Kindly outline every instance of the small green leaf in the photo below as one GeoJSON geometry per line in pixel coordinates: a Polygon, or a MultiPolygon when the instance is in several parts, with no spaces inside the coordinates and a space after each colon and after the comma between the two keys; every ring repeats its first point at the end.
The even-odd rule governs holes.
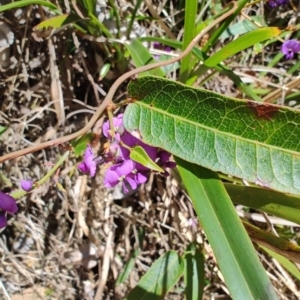
{"type": "Polygon", "coordinates": [[[130,157],[132,160],[137,162],[152,170],[159,172],[164,172],[164,170],[157,165],[148,155],[146,151],[140,146],[135,146],[130,152],[130,157]]]}
{"type": "Polygon", "coordinates": [[[237,53],[254,45],[261,42],[277,36],[281,33],[280,29],[276,27],[269,27],[267,28],[260,28],[252,31],[246,34],[231,42],[224,47],[216,53],[206,60],[204,61],[204,65],[208,67],[214,67],[219,63],[223,61],[237,53]]]}
{"type": "Polygon", "coordinates": [[[46,30],[50,28],[55,30],[60,29],[66,26],[81,20],[82,19],[78,16],[73,14],[65,14],[57,16],[56,16],[43,21],[37,25],[32,29],[35,31],[39,31],[46,30]]]}
{"type": "Polygon", "coordinates": [[[4,133],[6,131],[8,127],[4,126],[1,126],[0,124],[0,135],[4,133]]]}
{"type": "Polygon", "coordinates": [[[131,290],[127,297],[124,299],[129,300],[135,300],[139,299],[148,300],[157,300],[164,299],[164,297],[168,292],[178,281],[183,274],[184,270],[184,263],[181,257],[174,251],[169,251],[159,258],[156,262],[152,264],[150,268],[144,276],[140,280],[135,288],[131,290]]]}
{"type": "Polygon", "coordinates": [[[100,77],[99,80],[102,80],[107,74],[111,67],[111,64],[107,63],[105,63],[102,67],[100,71],[99,76],[100,77]]]}
{"type": "Polygon", "coordinates": [[[94,133],[91,132],[84,135],[78,139],[74,141],[71,142],[72,147],[73,145],[75,156],[77,157],[83,155],[87,147],[87,144],[91,143],[94,137],[94,133]]]}
{"type": "MultiPolygon", "coordinates": [[[[135,64],[135,67],[140,67],[145,65],[154,63],[155,61],[149,52],[143,45],[141,42],[136,39],[133,39],[130,44],[125,44],[135,64]]],[[[165,75],[162,69],[159,68],[138,74],[142,76],[147,75],[155,75],[161,77],[165,75]]]]}

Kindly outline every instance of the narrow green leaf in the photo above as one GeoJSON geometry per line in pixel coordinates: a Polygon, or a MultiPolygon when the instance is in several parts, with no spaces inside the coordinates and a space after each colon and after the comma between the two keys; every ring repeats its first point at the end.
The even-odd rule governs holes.
{"type": "MultiPolygon", "coordinates": [[[[213,33],[206,44],[203,48],[202,50],[206,53],[210,50],[212,46],[214,46],[223,32],[228,28],[230,23],[239,15],[241,11],[244,7],[249,1],[250,0],[242,0],[238,2],[238,7],[236,11],[223,22],[222,23],[213,33]]],[[[230,9],[230,7],[229,5],[224,8],[223,13],[224,13],[230,9]]]]}
{"type": "Polygon", "coordinates": [[[201,300],[203,292],[204,286],[204,257],[199,247],[196,243],[191,243],[187,248],[185,252],[185,258],[184,256],[185,266],[184,278],[185,284],[185,296],[187,300],[201,300]]]}
{"type": "Polygon", "coordinates": [[[276,192],[274,191],[260,188],[237,185],[233,184],[225,183],[224,185],[233,202],[239,204],[256,209],[260,210],[273,215],[295,223],[300,224],[300,198],[294,196],[276,192]]]}
{"type": "Polygon", "coordinates": [[[139,228],[138,239],[138,248],[131,254],[129,259],[127,263],[125,264],[123,272],[121,272],[116,282],[116,286],[117,286],[124,282],[129,276],[131,272],[134,267],[135,261],[139,254],[140,254],[144,238],[145,232],[143,228],[139,228]]]}
{"type": "Polygon", "coordinates": [[[74,141],[71,142],[71,144],[74,149],[75,156],[77,157],[84,154],[82,153],[86,152],[85,151],[87,147],[87,143],[88,144],[92,141],[94,137],[94,133],[90,132],[82,136],[78,139],[74,141]]]}
{"type": "Polygon", "coordinates": [[[194,208],[203,227],[214,253],[223,276],[233,299],[278,299],[274,290],[257,256],[254,248],[248,236],[222,183],[216,173],[196,165],[187,162],[179,158],[176,158],[178,168],[193,204],[194,208]]]}
{"type": "Polygon", "coordinates": [[[138,249],[133,252],[133,253],[130,257],[127,263],[125,264],[124,269],[120,274],[116,282],[116,286],[117,286],[124,282],[129,276],[131,272],[134,267],[137,256],[140,254],[140,250],[138,249]]]}
{"type": "Polygon", "coordinates": [[[0,125],[0,135],[4,133],[6,131],[8,127],[6,126],[4,126],[0,125]]]}
{"type": "Polygon", "coordinates": [[[137,0],[132,13],[131,16],[129,24],[127,29],[126,36],[129,41],[130,37],[130,33],[131,33],[134,22],[136,19],[137,14],[138,10],[139,9],[141,4],[144,1],[142,0],[137,0]]]}
{"type": "MultiPolygon", "coordinates": [[[[225,66],[220,64],[219,64],[213,68],[221,73],[231,79],[242,92],[246,94],[249,98],[259,102],[261,102],[261,99],[254,93],[252,89],[247,86],[241,79],[239,76],[238,76],[231,70],[225,66]]],[[[164,45],[167,45],[174,48],[178,48],[182,47],[182,42],[178,41],[174,41],[169,39],[165,39],[152,37],[147,37],[143,38],[140,38],[139,41],[153,41],[161,43],[164,45]]],[[[209,57],[199,49],[195,47],[194,47],[192,51],[196,58],[201,61],[204,61],[209,57]]],[[[192,73],[192,77],[188,79],[188,83],[189,82],[193,83],[197,78],[199,78],[198,74],[197,70],[193,72],[192,73]]],[[[203,67],[207,69],[206,65],[203,67]]]]}
{"type": "Polygon", "coordinates": [[[169,251],[161,257],[154,263],[152,265],[145,275],[141,279],[135,288],[131,290],[127,297],[124,299],[131,300],[135,300],[139,299],[148,300],[156,300],[163,299],[169,290],[178,282],[179,278],[183,275],[184,269],[184,263],[181,257],[174,251],[169,251]]]}
{"type": "Polygon", "coordinates": [[[260,245],[262,245],[287,258],[297,263],[300,263],[300,246],[285,239],[276,236],[267,232],[266,232],[255,226],[244,221],[243,223],[249,235],[254,242],[260,245]]]}
{"type": "MultiPolygon", "coordinates": [[[[195,27],[197,11],[198,4],[198,0],[186,0],[185,7],[184,29],[183,42],[183,46],[182,51],[187,48],[193,38],[194,38],[195,34],[195,27]]],[[[190,71],[193,65],[191,62],[192,54],[193,53],[190,53],[184,57],[181,61],[180,73],[180,77],[179,80],[184,83],[185,83],[188,77],[190,71]]]]}
{"type": "Polygon", "coordinates": [[[266,247],[259,245],[260,249],[261,248],[271,256],[277,260],[281,265],[283,267],[291,274],[300,281],[300,272],[297,266],[289,260],[283,256],[271,250],[266,247]]]}
{"type": "Polygon", "coordinates": [[[281,32],[278,27],[269,27],[267,28],[260,28],[246,34],[231,42],[209,58],[204,62],[205,66],[210,67],[216,66],[219,63],[234,55],[235,54],[256,44],[274,37],[278,36],[281,32]]]}
{"type": "Polygon", "coordinates": [[[23,0],[19,1],[16,1],[8,4],[2,5],[0,5],[0,12],[3,12],[7,10],[13,9],[35,4],[47,7],[52,10],[56,12],[58,12],[58,8],[53,4],[51,2],[39,0],[23,0]]]}
{"type": "Polygon", "coordinates": [[[79,16],[72,14],[64,14],[62,15],[56,16],[45,20],[40,23],[34,27],[34,31],[38,30],[42,30],[50,28],[57,29],[59,29],[69,25],[76,22],[80,20],[82,20],[79,16]]]}
{"type": "Polygon", "coordinates": [[[264,16],[260,15],[258,16],[251,16],[251,20],[245,19],[229,26],[222,34],[219,39],[227,39],[227,38],[239,36],[246,33],[251,31],[257,29],[258,27],[255,23],[262,25],[263,27],[267,27],[267,25],[264,19],[264,16]]]}
{"type": "Polygon", "coordinates": [[[130,132],[137,129],[145,143],[164,149],[181,158],[213,170],[241,178],[278,191],[300,195],[300,144],[297,137],[300,136],[300,111],[284,107],[231,98],[209,91],[187,87],[179,83],[164,79],[153,77],[141,77],[131,82],[128,87],[129,96],[139,100],[127,106],[124,116],[124,126],[130,132]]]}
{"type": "MultiPolygon", "coordinates": [[[[141,42],[136,39],[133,39],[130,44],[125,44],[134,62],[136,67],[140,67],[149,64],[154,63],[155,61],[149,52],[143,45],[141,42]]],[[[157,68],[146,72],[140,73],[140,76],[149,75],[153,75],[157,76],[162,77],[165,75],[162,69],[161,68],[157,68]]]]}
{"type": "Polygon", "coordinates": [[[164,172],[162,168],[157,165],[148,155],[144,148],[140,146],[135,146],[130,152],[130,157],[132,160],[137,162],[152,170],[159,172],[164,172]]]}

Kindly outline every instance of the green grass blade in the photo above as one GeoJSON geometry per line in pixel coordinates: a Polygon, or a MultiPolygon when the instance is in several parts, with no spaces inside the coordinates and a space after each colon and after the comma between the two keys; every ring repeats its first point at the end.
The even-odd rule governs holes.
{"type": "Polygon", "coordinates": [[[187,246],[184,259],[185,263],[184,282],[185,280],[185,298],[188,300],[201,300],[202,298],[204,286],[204,257],[199,247],[195,242],[187,246]]]}
{"type": "Polygon", "coordinates": [[[52,17],[41,22],[33,28],[35,29],[33,30],[40,30],[47,29],[50,27],[54,29],[58,29],[74,23],[81,20],[82,19],[78,16],[73,14],[62,14],[64,15],[60,15],[52,17]]]}
{"type": "Polygon", "coordinates": [[[129,276],[134,267],[137,256],[140,254],[140,250],[138,249],[133,252],[133,253],[130,257],[127,263],[125,264],[124,269],[120,274],[116,282],[116,286],[117,286],[124,282],[129,276]]]}
{"type": "Polygon", "coordinates": [[[169,251],[159,258],[156,262],[152,264],[150,268],[144,276],[140,280],[135,288],[133,288],[125,299],[128,300],[135,300],[139,299],[148,300],[156,300],[163,299],[169,290],[178,282],[179,278],[183,275],[184,269],[184,263],[181,257],[174,251],[169,251]]]}
{"type": "Polygon", "coordinates": [[[157,147],[164,149],[181,158],[204,167],[243,179],[277,191],[293,194],[300,195],[300,145],[297,138],[300,134],[300,111],[286,107],[241,100],[227,97],[210,91],[192,88],[170,80],[154,77],[142,77],[130,82],[128,86],[129,96],[133,99],[140,99],[127,106],[124,116],[124,126],[129,131],[138,130],[144,142],[157,147]]]}
{"type": "MultiPolygon", "coordinates": [[[[148,64],[154,63],[155,61],[149,52],[143,45],[139,40],[133,39],[130,44],[125,44],[137,68],[148,64]]],[[[164,77],[165,74],[161,68],[156,69],[145,72],[139,74],[140,76],[151,75],[155,75],[160,77],[164,77]]]]}
{"type": "Polygon", "coordinates": [[[0,12],[3,12],[7,10],[23,7],[29,5],[33,5],[35,4],[47,7],[57,13],[59,13],[57,6],[56,6],[50,2],[46,1],[38,0],[21,0],[23,1],[18,1],[11,3],[3,5],[0,5],[0,12]]]}
{"type": "Polygon", "coordinates": [[[137,14],[137,12],[140,6],[143,1],[144,0],[137,0],[136,4],[135,5],[134,9],[132,13],[128,27],[126,34],[127,39],[129,40],[130,38],[130,32],[131,34],[133,24],[137,14]]]}
{"type": "MultiPolygon", "coordinates": [[[[239,4],[237,10],[222,23],[218,29],[214,31],[214,32],[206,44],[203,48],[202,51],[206,53],[210,50],[213,45],[217,42],[219,38],[222,34],[228,28],[230,23],[238,16],[243,8],[249,1],[250,0],[241,0],[243,1],[239,1],[239,4]]],[[[229,10],[230,8],[231,7],[226,8],[229,10]]]]}
{"type": "MultiPolygon", "coordinates": [[[[184,26],[183,45],[182,50],[186,49],[195,35],[196,19],[197,9],[198,5],[198,1],[196,0],[186,0],[185,3],[185,11],[184,26]]],[[[184,83],[187,79],[190,71],[192,67],[191,62],[192,57],[192,53],[190,53],[184,57],[181,62],[180,72],[180,76],[179,81],[183,82],[184,83]]]]}
{"type": "Polygon", "coordinates": [[[275,235],[264,231],[257,227],[244,221],[242,221],[248,233],[251,238],[251,240],[260,245],[262,245],[287,258],[297,263],[300,263],[300,246],[283,238],[275,236],[275,235]]]}
{"type": "Polygon", "coordinates": [[[230,57],[237,53],[254,45],[261,42],[277,36],[281,33],[280,29],[276,27],[269,27],[265,28],[260,28],[246,34],[231,42],[224,47],[206,60],[204,62],[205,66],[209,67],[213,67],[230,57]]]}
{"type": "MultiPolygon", "coordinates": [[[[238,76],[231,70],[225,66],[220,64],[218,64],[213,68],[217,71],[222,72],[222,74],[226,76],[232,80],[242,92],[246,94],[249,98],[259,102],[261,102],[261,100],[253,91],[253,90],[244,83],[239,76],[238,76]]],[[[169,39],[158,38],[152,37],[147,37],[143,38],[140,38],[139,41],[153,41],[161,43],[161,44],[180,49],[182,46],[182,42],[178,41],[174,41],[169,39]]],[[[195,47],[194,47],[192,51],[195,56],[201,61],[204,61],[209,57],[199,49],[195,47]]],[[[199,77],[197,71],[193,72],[191,77],[193,77],[192,81],[191,82],[189,77],[188,82],[194,83],[195,79],[199,77]]],[[[209,69],[205,66],[202,66],[207,69],[209,69]]]]}
{"type": "Polygon", "coordinates": [[[290,261],[290,260],[279,254],[271,250],[266,247],[259,245],[260,249],[261,248],[271,256],[277,260],[281,265],[283,267],[291,274],[300,281],[300,272],[296,265],[290,261]]]}
{"type": "Polygon", "coordinates": [[[233,299],[278,299],[274,290],[257,256],[254,248],[248,236],[222,183],[218,177],[214,172],[190,163],[176,157],[178,168],[197,214],[206,234],[226,283],[233,299]]]}
{"type": "Polygon", "coordinates": [[[298,197],[260,188],[237,185],[226,183],[224,185],[233,202],[239,204],[256,209],[260,210],[273,215],[295,223],[300,224],[300,198],[298,197]]]}

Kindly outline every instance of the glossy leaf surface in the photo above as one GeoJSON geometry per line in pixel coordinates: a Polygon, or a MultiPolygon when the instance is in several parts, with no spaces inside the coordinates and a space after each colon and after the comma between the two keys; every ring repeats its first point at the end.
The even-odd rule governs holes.
{"type": "Polygon", "coordinates": [[[149,76],[140,78],[130,82],[128,89],[129,96],[137,100],[127,107],[124,116],[124,126],[129,131],[138,130],[144,142],[154,146],[162,148],[183,159],[192,162],[210,169],[241,178],[278,191],[300,195],[300,111],[289,108],[226,97],[210,91],[192,88],[173,81],[149,76]]]}

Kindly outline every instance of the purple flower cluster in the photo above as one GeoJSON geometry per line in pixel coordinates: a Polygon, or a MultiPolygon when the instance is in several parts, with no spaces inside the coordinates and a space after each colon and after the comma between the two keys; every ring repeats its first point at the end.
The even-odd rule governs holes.
{"type": "Polygon", "coordinates": [[[0,192],[0,228],[6,227],[7,223],[6,215],[7,213],[11,214],[15,214],[17,212],[18,208],[15,199],[9,195],[2,192],[0,192]]]}
{"type": "Polygon", "coordinates": [[[283,43],[281,47],[281,52],[286,55],[286,59],[292,59],[294,56],[294,54],[300,52],[300,44],[297,40],[291,39],[293,40],[288,40],[283,43]]]}
{"type": "MultiPolygon", "coordinates": [[[[105,151],[103,162],[110,164],[105,173],[104,184],[107,188],[112,188],[122,181],[123,189],[127,194],[129,185],[134,190],[140,184],[145,183],[150,173],[150,169],[130,159],[130,150],[127,148],[133,148],[140,145],[146,152],[151,160],[152,160],[162,168],[173,168],[176,166],[175,162],[170,161],[170,154],[163,150],[145,144],[142,141],[125,130],[123,123],[123,113],[113,118],[114,134],[110,127],[109,121],[106,121],[103,125],[103,135],[110,140],[105,151]]],[[[85,150],[84,161],[77,166],[83,173],[90,173],[91,177],[95,175],[97,163],[89,145],[86,151],[85,150]]],[[[166,170],[163,175],[168,177],[168,173],[166,170]]]]}
{"type": "Polygon", "coordinates": [[[289,2],[289,0],[269,0],[269,6],[271,6],[273,8],[283,5],[288,4],[289,2]]]}

